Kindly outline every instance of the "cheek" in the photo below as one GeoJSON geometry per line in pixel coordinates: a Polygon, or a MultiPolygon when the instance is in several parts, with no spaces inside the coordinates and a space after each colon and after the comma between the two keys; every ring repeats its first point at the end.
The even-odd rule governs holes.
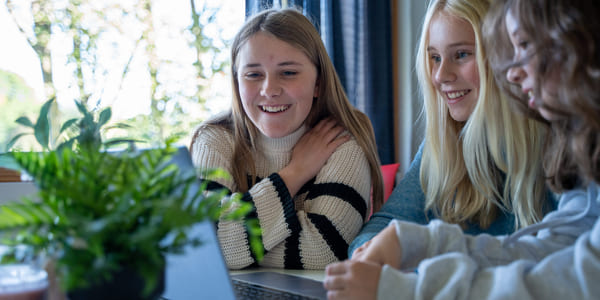
{"type": "Polygon", "coordinates": [[[255,89],[252,85],[245,83],[242,81],[240,81],[239,86],[239,91],[242,103],[243,102],[244,103],[248,101],[253,98],[253,94],[255,93],[255,89]]]}
{"type": "Polygon", "coordinates": [[[550,73],[545,83],[543,88],[548,94],[555,95],[557,94],[560,83],[561,82],[560,77],[559,71],[555,68],[550,73]]]}
{"type": "Polygon", "coordinates": [[[469,82],[473,85],[474,88],[478,90],[480,85],[480,78],[479,73],[476,62],[473,62],[469,67],[467,73],[466,77],[467,77],[469,82]]]}

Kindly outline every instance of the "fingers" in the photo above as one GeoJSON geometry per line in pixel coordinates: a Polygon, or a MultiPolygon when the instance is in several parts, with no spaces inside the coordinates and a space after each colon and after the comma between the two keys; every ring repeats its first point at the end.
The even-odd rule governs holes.
{"type": "Polygon", "coordinates": [[[313,128],[312,133],[318,138],[324,142],[330,152],[334,152],[337,147],[346,142],[351,138],[348,134],[343,134],[345,128],[339,125],[335,119],[331,118],[328,118],[321,121],[313,128]]]}
{"type": "Polygon", "coordinates": [[[323,282],[325,289],[330,290],[343,290],[344,284],[343,276],[346,272],[346,267],[343,261],[338,263],[333,263],[327,266],[325,271],[326,273],[326,277],[323,282]]]}
{"type": "Polygon", "coordinates": [[[375,299],[381,270],[380,266],[373,264],[359,262],[350,260],[345,261],[328,265],[325,270],[326,274],[323,284],[324,288],[328,290],[328,299],[339,299],[350,300],[355,299],[359,300],[370,299],[375,299]]]}
{"type": "Polygon", "coordinates": [[[325,273],[326,271],[326,275],[335,275],[344,274],[346,269],[344,262],[339,262],[335,263],[332,263],[326,266],[325,273]]]}

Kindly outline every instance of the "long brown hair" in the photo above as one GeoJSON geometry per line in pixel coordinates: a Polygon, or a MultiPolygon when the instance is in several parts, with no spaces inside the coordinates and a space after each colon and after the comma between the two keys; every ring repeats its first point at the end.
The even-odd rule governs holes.
{"type": "Polygon", "coordinates": [[[523,95],[506,79],[506,72],[511,67],[522,64],[535,57],[537,62],[535,95],[541,95],[541,87],[547,83],[552,72],[556,76],[551,83],[558,85],[557,92],[552,101],[544,101],[544,107],[558,116],[556,120],[549,122],[551,136],[545,149],[544,166],[548,182],[553,189],[558,192],[584,185],[591,180],[600,182],[600,17],[600,3],[596,1],[548,0],[505,0],[495,2],[485,22],[484,29],[487,47],[497,80],[511,95],[519,109],[529,115],[541,119],[539,115],[527,107],[527,95],[523,95]],[[513,61],[513,51],[506,28],[505,17],[509,10],[517,21],[520,29],[526,34],[531,50],[528,57],[521,61],[513,61]]]}
{"type": "Polygon", "coordinates": [[[319,99],[315,101],[305,123],[310,128],[326,117],[332,117],[349,131],[363,150],[368,161],[370,168],[373,203],[373,211],[378,210],[383,202],[383,184],[374,132],[369,118],[351,105],[318,33],[314,25],[301,13],[293,8],[265,10],[255,15],[247,21],[235,37],[231,49],[231,69],[233,94],[232,109],[226,115],[210,120],[206,124],[220,125],[227,128],[233,132],[235,146],[233,154],[232,176],[241,192],[246,192],[249,188],[247,181],[247,175],[256,175],[252,154],[255,138],[258,134],[258,130],[244,112],[239,91],[239,84],[237,76],[238,54],[242,46],[257,32],[266,32],[302,51],[316,67],[317,71],[318,90],[319,99]]]}

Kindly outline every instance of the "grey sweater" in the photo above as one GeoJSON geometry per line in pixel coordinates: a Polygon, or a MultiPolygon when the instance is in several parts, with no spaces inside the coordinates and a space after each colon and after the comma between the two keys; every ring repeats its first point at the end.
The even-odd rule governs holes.
{"type": "Polygon", "coordinates": [[[401,265],[406,271],[397,270],[387,265],[383,267],[378,288],[377,299],[588,299],[600,299],[600,220],[600,188],[597,183],[592,183],[588,187],[567,192],[560,197],[558,210],[547,214],[541,222],[522,229],[509,236],[496,237],[485,234],[474,236],[467,235],[457,226],[435,220],[426,226],[394,220],[389,226],[395,226],[398,237],[404,249],[401,258],[401,265]]]}

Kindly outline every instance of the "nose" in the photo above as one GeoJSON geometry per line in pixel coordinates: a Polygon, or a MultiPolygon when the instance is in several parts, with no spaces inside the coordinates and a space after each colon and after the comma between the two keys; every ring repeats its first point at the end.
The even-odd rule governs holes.
{"type": "Polygon", "coordinates": [[[451,63],[443,59],[442,59],[438,67],[434,72],[434,80],[439,84],[455,81],[457,77],[451,65],[451,63]]]}
{"type": "Polygon", "coordinates": [[[518,84],[522,82],[526,75],[523,69],[519,66],[516,66],[509,68],[507,72],[507,79],[509,82],[518,84]]]}
{"type": "Polygon", "coordinates": [[[263,82],[263,84],[261,90],[261,95],[265,97],[276,97],[282,94],[282,88],[279,82],[276,77],[271,76],[267,76],[263,82]]]}

